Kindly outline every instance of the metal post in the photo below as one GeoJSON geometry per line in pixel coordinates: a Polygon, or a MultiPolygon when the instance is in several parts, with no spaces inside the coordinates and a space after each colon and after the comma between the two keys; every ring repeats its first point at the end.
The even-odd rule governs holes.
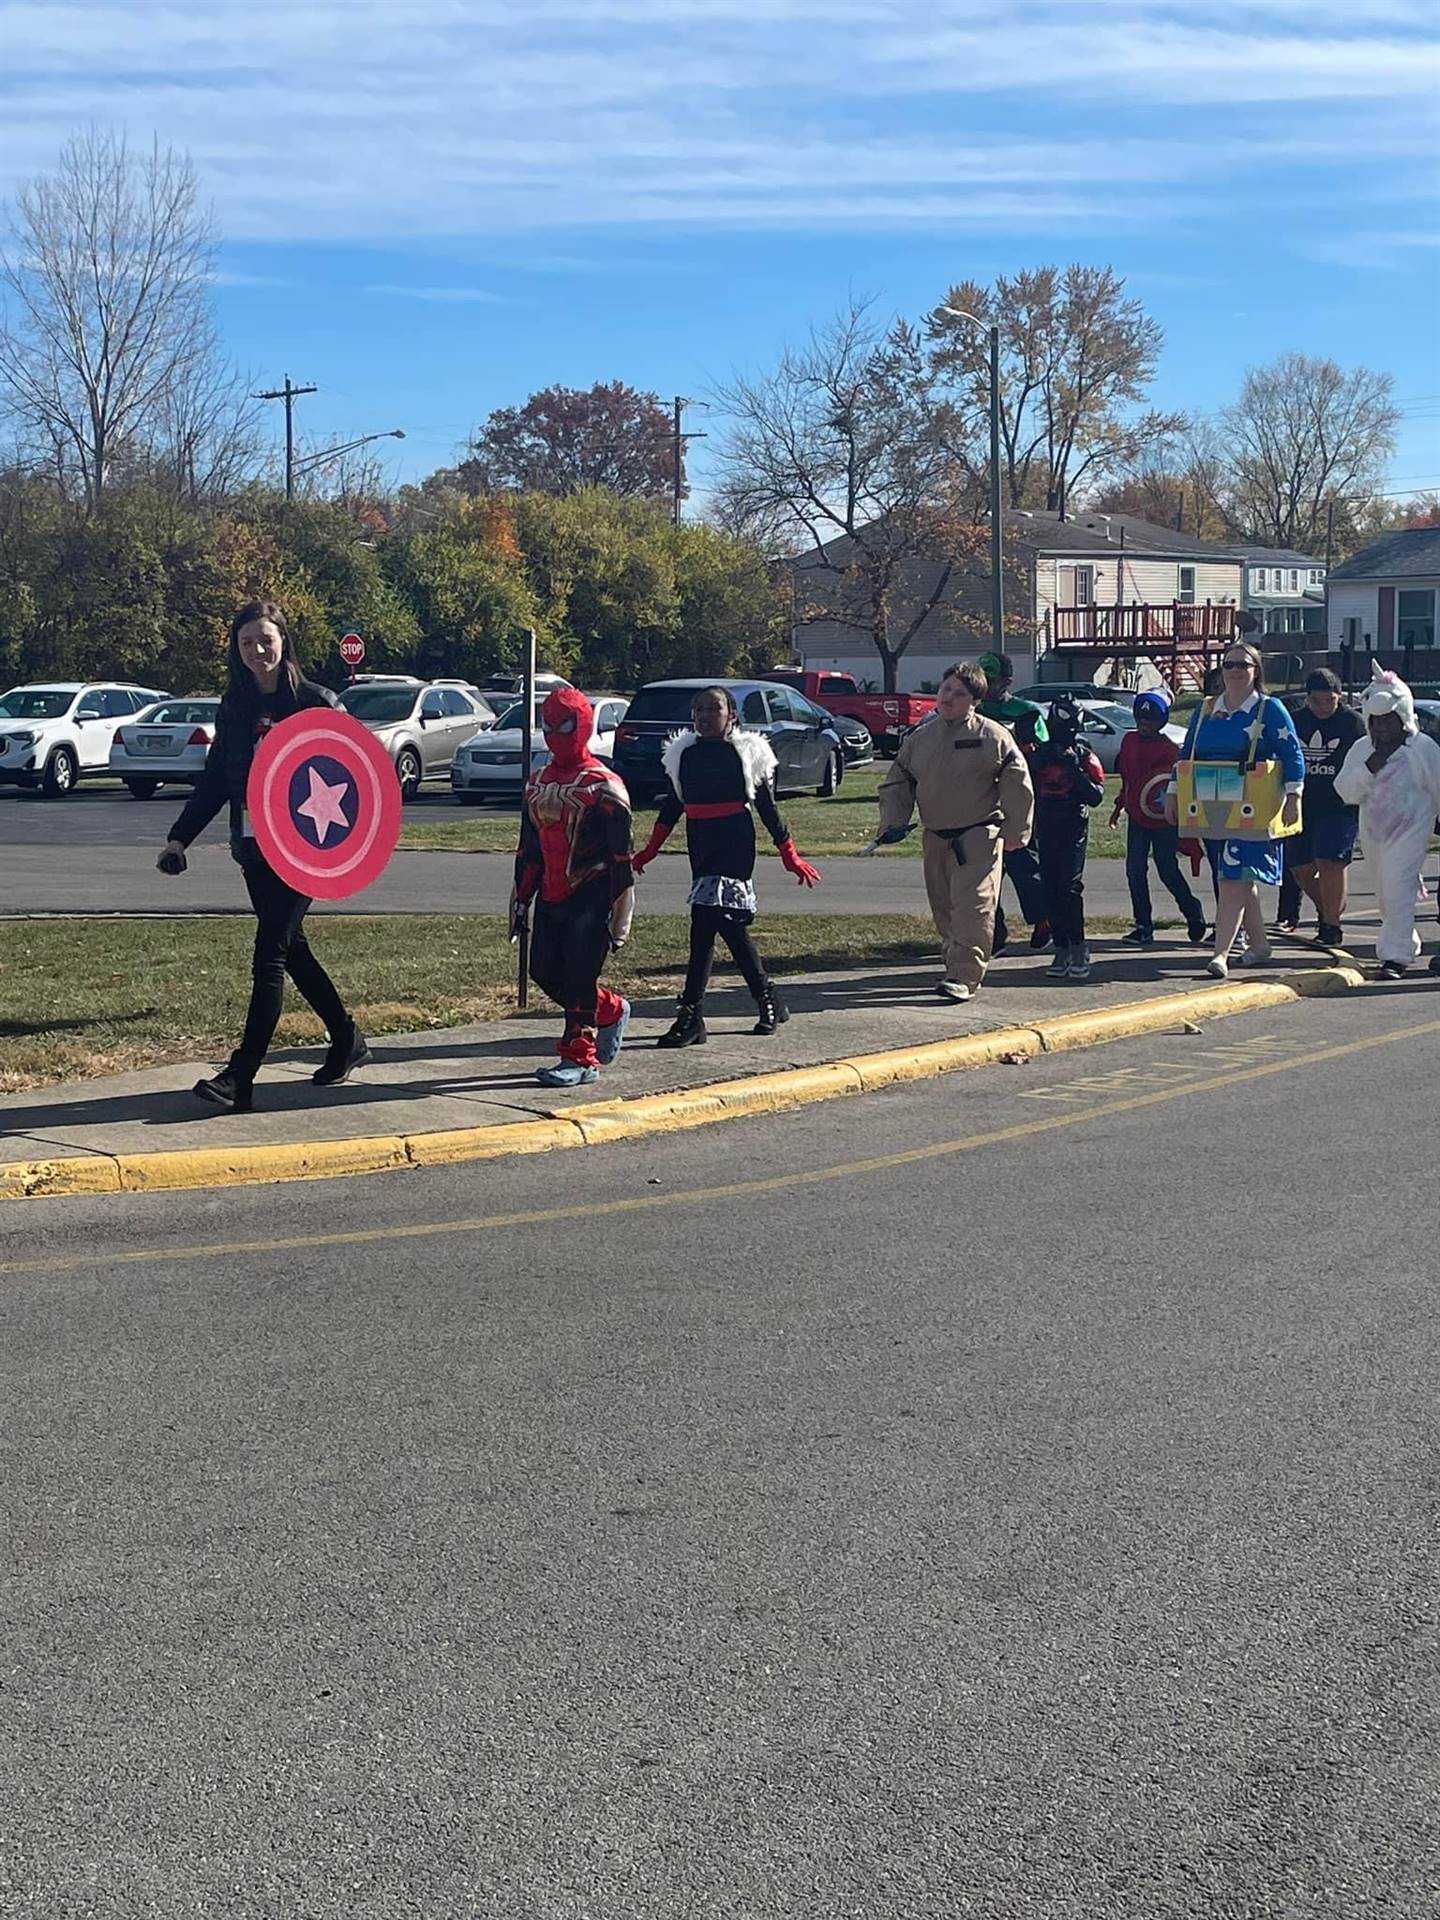
{"type": "Polygon", "coordinates": [[[992,617],[994,650],[1002,655],[1005,651],[1003,563],[1000,446],[1000,331],[997,324],[989,328],[990,360],[990,418],[992,617]]]}
{"type": "MultiPolygon", "coordinates": [[[[521,788],[522,824],[532,767],[534,702],[536,663],[536,631],[528,627],[525,631],[522,661],[522,775],[521,788]]],[[[528,1008],[529,996],[530,917],[527,909],[520,921],[518,948],[518,1004],[521,1011],[528,1008]]]]}
{"type": "Polygon", "coordinates": [[[676,395],[673,405],[673,524],[678,527],[681,522],[682,488],[682,468],[684,441],[682,430],[683,398],[676,395]]]}

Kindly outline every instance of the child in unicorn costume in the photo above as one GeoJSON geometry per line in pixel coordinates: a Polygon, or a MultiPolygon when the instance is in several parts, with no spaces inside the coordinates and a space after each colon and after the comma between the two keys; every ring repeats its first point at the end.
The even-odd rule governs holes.
{"type": "Polygon", "coordinates": [[[1361,704],[1368,733],[1352,745],[1335,779],[1335,792],[1346,803],[1359,805],[1359,828],[1367,862],[1372,870],[1382,919],[1376,946],[1377,977],[1399,979],[1421,954],[1421,942],[1414,923],[1423,862],[1440,805],[1440,745],[1418,730],[1412,695],[1403,680],[1377,667],[1361,704]]]}

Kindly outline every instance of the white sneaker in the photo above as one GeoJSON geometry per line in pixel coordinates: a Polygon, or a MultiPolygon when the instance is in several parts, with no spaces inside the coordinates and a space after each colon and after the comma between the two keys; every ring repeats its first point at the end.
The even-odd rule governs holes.
{"type": "Polygon", "coordinates": [[[966,1002],[972,997],[972,989],[965,983],[944,978],[938,982],[938,992],[942,997],[955,1002],[966,1002]]]}
{"type": "Polygon", "coordinates": [[[1228,959],[1224,956],[1218,955],[1211,959],[1204,970],[1204,977],[1220,979],[1228,978],[1229,968],[1228,959]]]}
{"type": "Polygon", "coordinates": [[[1243,967],[1263,967],[1272,964],[1273,951],[1269,946],[1248,948],[1239,958],[1239,964],[1243,967]]]}

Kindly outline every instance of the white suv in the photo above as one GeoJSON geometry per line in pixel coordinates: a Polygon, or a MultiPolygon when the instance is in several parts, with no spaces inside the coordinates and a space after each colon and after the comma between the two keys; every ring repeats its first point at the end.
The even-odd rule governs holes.
{"type": "Polygon", "coordinates": [[[107,774],[115,729],[145,707],[167,696],[164,691],[123,683],[47,682],[16,687],[0,698],[0,783],[32,788],[39,786],[51,797],[66,797],[83,775],[107,774]]]}

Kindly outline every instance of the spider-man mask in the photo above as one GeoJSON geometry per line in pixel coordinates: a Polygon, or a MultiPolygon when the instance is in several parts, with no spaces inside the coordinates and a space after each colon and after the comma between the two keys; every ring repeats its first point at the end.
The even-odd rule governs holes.
{"type": "Polygon", "coordinates": [[[575,768],[588,758],[593,729],[594,715],[592,704],[584,694],[573,688],[556,688],[546,698],[541,709],[541,719],[546,745],[552,757],[552,764],[562,770],[575,768]]]}

